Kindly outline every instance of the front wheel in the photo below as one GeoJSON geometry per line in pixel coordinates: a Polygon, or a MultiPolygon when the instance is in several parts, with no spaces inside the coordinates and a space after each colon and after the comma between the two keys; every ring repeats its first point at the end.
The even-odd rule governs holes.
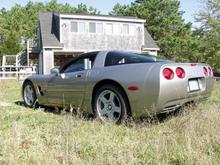
{"type": "Polygon", "coordinates": [[[124,120],[127,110],[128,110],[127,101],[123,93],[120,88],[117,87],[112,85],[107,85],[103,86],[97,91],[95,96],[94,107],[96,115],[101,121],[106,122],[116,123],[117,124],[124,120]]]}
{"type": "Polygon", "coordinates": [[[30,82],[26,82],[23,87],[23,98],[25,106],[30,107],[28,108],[33,108],[35,106],[36,100],[37,99],[35,89],[32,83],[30,82]]]}

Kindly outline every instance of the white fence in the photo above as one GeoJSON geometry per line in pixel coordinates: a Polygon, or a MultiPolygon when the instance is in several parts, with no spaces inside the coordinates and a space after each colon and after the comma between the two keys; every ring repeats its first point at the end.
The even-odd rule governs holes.
{"type": "Polygon", "coordinates": [[[12,79],[16,79],[20,80],[24,79],[29,76],[37,73],[36,68],[35,66],[16,66],[18,67],[14,66],[4,66],[0,67],[0,80],[12,79]]]}
{"type": "Polygon", "coordinates": [[[4,55],[2,58],[2,66],[11,66],[9,65],[18,66],[23,66],[24,64],[26,65],[28,60],[27,59],[27,54],[25,52],[21,52],[16,55],[4,55]]]}

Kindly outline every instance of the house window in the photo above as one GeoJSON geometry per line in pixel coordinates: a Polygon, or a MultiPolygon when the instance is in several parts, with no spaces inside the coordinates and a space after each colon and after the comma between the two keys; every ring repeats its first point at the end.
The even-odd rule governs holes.
{"type": "Polygon", "coordinates": [[[89,25],[89,32],[91,33],[95,33],[96,31],[96,23],[94,22],[90,22],[89,25]]]}
{"type": "Polygon", "coordinates": [[[99,23],[91,22],[89,24],[89,32],[92,33],[103,33],[103,23],[99,23]]]}
{"type": "Polygon", "coordinates": [[[96,26],[96,32],[99,33],[103,33],[103,23],[97,23],[96,26]]]}
{"type": "Polygon", "coordinates": [[[135,25],[130,25],[129,30],[130,35],[135,35],[135,25]]]}
{"type": "Polygon", "coordinates": [[[71,32],[78,32],[78,27],[77,22],[71,22],[71,32]]]}
{"type": "Polygon", "coordinates": [[[106,34],[112,34],[113,32],[113,24],[111,23],[107,23],[106,26],[106,34]]]}
{"type": "Polygon", "coordinates": [[[123,24],[123,34],[129,34],[129,25],[127,24],[123,24]]]}
{"type": "Polygon", "coordinates": [[[85,22],[78,22],[78,32],[85,32],[85,22]]]}
{"type": "Polygon", "coordinates": [[[80,33],[85,32],[85,22],[71,22],[71,32],[82,32],[80,33]]]}
{"type": "Polygon", "coordinates": [[[114,24],[113,27],[113,33],[116,34],[120,34],[120,28],[119,24],[114,24]]]}

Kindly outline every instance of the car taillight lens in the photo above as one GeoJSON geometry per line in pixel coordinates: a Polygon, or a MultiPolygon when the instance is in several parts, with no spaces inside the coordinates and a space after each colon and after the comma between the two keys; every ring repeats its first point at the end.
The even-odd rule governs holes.
{"type": "Polygon", "coordinates": [[[213,72],[211,68],[212,67],[208,67],[209,75],[212,76],[213,76],[213,72]]]}
{"type": "Polygon", "coordinates": [[[179,67],[177,68],[176,69],[176,74],[179,78],[183,79],[185,76],[185,72],[183,68],[179,67]]]}
{"type": "Polygon", "coordinates": [[[205,67],[203,67],[203,71],[206,77],[207,75],[208,77],[208,69],[205,67]]]}
{"type": "Polygon", "coordinates": [[[174,75],[174,74],[173,70],[169,68],[165,68],[164,70],[163,68],[163,73],[164,79],[165,77],[168,81],[169,80],[173,79],[174,75]]]}

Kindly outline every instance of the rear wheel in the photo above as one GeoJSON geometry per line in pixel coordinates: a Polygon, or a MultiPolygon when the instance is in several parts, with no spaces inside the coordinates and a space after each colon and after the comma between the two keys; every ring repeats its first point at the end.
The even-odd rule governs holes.
{"type": "Polygon", "coordinates": [[[123,93],[120,88],[117,87],[112,85],[104,85],[97,91],[95,96],[94,107],[96,115],[100,120],[104,122],[119,123],[124,120],[127,110],[128,110],[127,101],[123,93]]]}
{"type": "Polygon", "coordinates": [[[35,106],[36,100],[37,99],[35,89],[32,83],[30,82],[26,82],[23,87],[23,98],[25,106],[30,107],[28,108],[33,108],[35,106]]]}

